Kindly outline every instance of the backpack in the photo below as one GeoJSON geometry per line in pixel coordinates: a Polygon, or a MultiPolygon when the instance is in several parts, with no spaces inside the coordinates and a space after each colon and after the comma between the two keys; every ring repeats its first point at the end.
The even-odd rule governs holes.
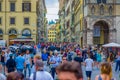
{"type": "MultiPolygon", "coordinates": [[[[36,70],[33,74],[33,80],[36,80],[36,76],[37,78],[36,73],[37,73],[36,70]]],[[[38,71],[42,71],[44,70],[40,70],[38,71]]]]}
{"type": "Polygon", "coordinates": [[[68,61],[72,61],[72,53],[69,52],[68,55],[68,61]]]}

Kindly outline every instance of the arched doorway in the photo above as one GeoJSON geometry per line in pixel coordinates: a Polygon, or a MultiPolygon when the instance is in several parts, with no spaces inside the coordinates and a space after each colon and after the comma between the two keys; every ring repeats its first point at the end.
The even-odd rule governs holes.
{"type": "Polygon", "coordinates": [[[103,21],[99,21],[94,24],[93,31],[93,43],[94,45],[98,45],[105,44],[109,42],[109,27],[108,23],[102,20],[103,21]]]}

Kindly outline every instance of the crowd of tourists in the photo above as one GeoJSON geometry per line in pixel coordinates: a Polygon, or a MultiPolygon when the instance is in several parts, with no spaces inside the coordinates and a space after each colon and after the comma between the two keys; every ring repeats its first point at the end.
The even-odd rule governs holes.
{"type": "Polygon", "coordinates": [[[12,50],[8,48],[4,49],[0,48],[0,80],[84,80],[82,68],[82,66],[85,66],[85,70],[87,79],[90,80],[91,80],[92,70],[93,72],[93,68],[95,65],[97,69],[101,71],[101,74],[96,75],[95,80],[116,80],[112,75],[112,66],[115,61],[116,63],[115,71],[118,72],[120,71],[120,51],[118,50],[114,51],[109,49],[102,48],[95,46],[84,46],[82,49],[79,44],[73,43],[39,43],[36,45],[29,45],[33,47],[32,51],[29,49],[24,49],[19,48],[14,51],[10,51],[12,50]]]}

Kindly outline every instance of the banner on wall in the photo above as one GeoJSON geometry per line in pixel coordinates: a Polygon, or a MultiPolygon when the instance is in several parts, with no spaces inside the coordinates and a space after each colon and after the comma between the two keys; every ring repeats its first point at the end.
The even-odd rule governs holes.
{"type": "Polygon", "coordinates": [[[100,37],[100,26],[95,26],[93,32],[93,36],[96,37],[100,37]]]}

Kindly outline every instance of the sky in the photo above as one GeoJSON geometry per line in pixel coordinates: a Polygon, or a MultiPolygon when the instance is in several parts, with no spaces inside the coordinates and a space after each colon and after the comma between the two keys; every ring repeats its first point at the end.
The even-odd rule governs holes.
{"type": "Polygon", "coordinates": [[[45,0],[47,11],[47,15],[46,16],[48,21],[58,19],[58,14],[59,8],[59,4],[58,0],[45,0]]]}

